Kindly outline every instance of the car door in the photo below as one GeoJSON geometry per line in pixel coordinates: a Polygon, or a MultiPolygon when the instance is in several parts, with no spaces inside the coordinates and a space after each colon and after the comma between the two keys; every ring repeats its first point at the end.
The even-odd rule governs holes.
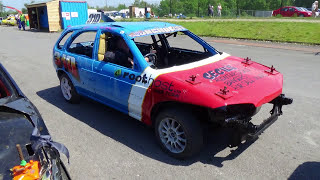
{"type": "Polygon", "coordinates": [[[287,17],[288,15],[287,10],[288,12],[288,8],[284,8],[281,10],[281,14],[283,17],[287,17]]]}
{"type": "Polygon", "coordinates": [[[288,16],[290,17],[294,16],[295,10],[295,8],[291,7],[290,9],[289,7],[288,16]]]}
{"type": "MultiPolygon", "coordinates": [[[[137,80],[141,80],[141,69],[137,63],[132,67],[125,67],[121,65],[114,62],[110,62],[103,57],[105,53],[114,51],[117,47],[114,41],[115,37],[121,38],[125,40],[126,45],[128,40],[120,34],[113,33],[102,31],[99,36],[98,44],[99,42],[98,52],[98,56],[97,60],[93,64],[93,70],[95,78],[95,91],[97,100],[101,102],[119,110],[123,112],[128,113],[128,101],[132,86],[134,85],[137,80]]],[[[137,62],[134,57],[132,57],[133,61],[137,62]]]]}
{"type": "Polygon", "coordinates": [[[95,83],[92,74],[92,64],[95,58],[96,58],[94,53],[96,46],[96,41],[97,31],[93,30],[89,31],[84,31],[80,30],[73,33],[68,42],[65,53],[63,54],[61,58],[68,69],[69,75],[73,78],[73,82],[76,87],[78,93],[85,96],[92,97],[94,96],[94,87],[93,89],[95,83]]]}

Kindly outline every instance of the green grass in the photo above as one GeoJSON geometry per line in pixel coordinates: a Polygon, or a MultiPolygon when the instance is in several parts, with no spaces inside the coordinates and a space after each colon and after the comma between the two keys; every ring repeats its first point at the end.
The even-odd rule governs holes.
{"type": "Polygon", "coordinates": [[[239,38],[244,39],[263,40],[283,42],[291,42],[311,44],[320,44],[320,23],[294,22],[234,22],[173,22],[176,24],[180,24],[194,33],[200,36],[216,37],[239,38]]]}

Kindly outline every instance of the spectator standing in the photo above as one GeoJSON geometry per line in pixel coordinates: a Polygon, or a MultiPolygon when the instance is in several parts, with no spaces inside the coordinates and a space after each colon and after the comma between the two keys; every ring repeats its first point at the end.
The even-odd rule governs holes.
{"type": "Polygon", "coordinates": [[[214,6],[212,5],[211,7],[212,11],[211,12],[211,16],[214,17],[214,6]]]}
{"type": "Polygon", "coordinates": [[[315,16],[316,17],[317,16],[316,12],[318,12],[319,8],[319,6],[318,1],[315,1],[316,3],[315,16]]]}
{"type": "Polygon", "coordinates": [[[149,11],[146,11],[146,19],[150,19],[151,17],[151,15],[149,11]]]}
{"type": "Polygon", "coordinates": [[[211,5],[209,3],[208,8],[208,16],[211,16],[211,5]]]}
{"type": "Polygon", "coordinates": [[[208,15],[209,17],[213,17],[214,12],[213,7],[213,6],[209,4],[208,9],[208,15]]]}
{"type": "Polygon", "coordinates": [[[17,22],[18,28],[20,31],[21,29],[20,17],[20,13],[19,12],[16,16],[15,14],[15,18],[17,22]]]}
{"type": "Polygon", "coordinates": [[[312,17],[316,17],[316,13],[318,10],[318,1],[315,1],[312,5],[312,17]]]}
{"type": "Polygon", "coordinates": [[[222,8],[220,2],[217,7],[217,13],[220,18],[221,16],[221,12],[222,8]]]}
{"type": "Polygon", "coordinates": [[[24,14],[21,14],[20,19],[21,25],[23,29],[24,31],[25,29],[25,22],[26,18],[24,14]]]}

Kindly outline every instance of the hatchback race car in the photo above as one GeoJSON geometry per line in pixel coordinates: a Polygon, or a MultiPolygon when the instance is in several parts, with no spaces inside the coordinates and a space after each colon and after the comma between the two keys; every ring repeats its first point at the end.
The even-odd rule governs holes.
{"type": "Polygon", "coordinates": [[[120,111],[148,125],[154,127],[157,140],[166,153],[176,158],[186,158],[199,152],[203,144],[203,128],[209,124],[214,123],[227,127],[234,127],[234,136],[236,140],[230,143],[231,146],[237,146],[245,139],[257,137],[266,128],[270,126],[282,113],[282,106],[293,103],[291,99],[282,94],[283,77],[275,68],[265,66],[250,60],[232,56],[218,51],[199,37],[181,26],[163,22],[113,22],[90,25],[85,25],[70,27],[64,30],[53,49],[53,63],[58,76],[63,97],[69,102],[74,103],[79,102],[79,97],[84,96],[90,98],[120,111]],[[257,113],[262,105],[268,103],[274,104],[270,116],[261,125],[255,125],[250,122],[252,117],[257,113]]]}
{"type": "Polygon", "coordinates": [[[14,16],[11,16],[7,18],[2,20],[1,24],[7,25],[11,25],[14,26],[18,23],[17,22],[14,16]]]}
{"type": "Polygon", "coordinates": [[[69,157],[68,150],[62,144],[52,141],[47,128],[40,114],[36,108],[21,91],[6,70],[0,63],[0,179],[26,180],[35,179],[66,180],[71,179],[63,163],[60,158],[60,152],[65,153],[69,157]]]}

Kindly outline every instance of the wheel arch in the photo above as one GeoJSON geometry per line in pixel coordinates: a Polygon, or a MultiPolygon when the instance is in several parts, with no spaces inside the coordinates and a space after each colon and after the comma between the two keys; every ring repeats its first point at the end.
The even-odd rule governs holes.
{"type": "Polygon", "coordinates": [[[154,127],[155,123],[155,120],[158,114],[162,111],[167,108],[176,108],[192,111],[192,113],[196,114],[198,120],[202,122],[209,122],[209,118],[210,118],[208,109],[209,108],[196,105],[184,103],[173,101],[164,101],[166,102],[161,102],[154,105],[152,108],[150,116],[152,124],[151,126],[154,127]]]}
{"type": "Polygon", "coordinates": [[[70,77],[67,72],[64,72],[66,71],[62,69],[58,69],[56,70],[58,78],[60,79],[60,77],[64,74],[66,74],[70,79],[70,77]]]}
{"type": "Polygon", "coordinates": [[[70,74],[63,69],[58,69],[56,70],[57,74],[57,75],[60,81],[61,76],[64,74],[66,74],[71,81],[77,92],[77,87],[75,85],[74,80],[70,74]]]}
{"type": "Polygon", "coordinates": [[[58,69],[56,70],[60,83],[60,88],[61,86],[61,77],[64,75],[66,75],[72,84],[72,88],[73,87],[71,91],[72,91],[72,99],[68,100],[67,101],[71,103],[78,103],[80,102],[80,98],[77,87],[76,87],[74,83],[74,79],[72,77],[69,73],[62,69],[58,69]]]}
{"type": "Polygon", "coordinates": [[[74,86],[75,82],[74,84],[74,78],[69,74],[71,73],[69,73],[63,69],[57,69],[56,72],[57,70],[57,75],[60,80],[60,77],[64,74],[66,74],[73,84],[74,86]]]}

